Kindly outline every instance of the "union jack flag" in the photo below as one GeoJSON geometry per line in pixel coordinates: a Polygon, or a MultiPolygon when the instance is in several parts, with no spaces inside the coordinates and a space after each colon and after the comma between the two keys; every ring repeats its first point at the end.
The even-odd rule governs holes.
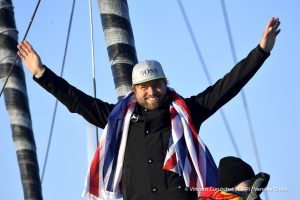
{"type": "MultiPolygon", "coordinates": [[[[171,121],[172,131],[166,156],[163,167],[164,170],[169,170],[177,173],[184,178],[186,186],[199,191],[203,188],[209,186],[216,186],[217,176],[217,168],[209,151],[205,145],[200,139],[191,118],[190,112],[185,102],[173,89],[169,88],[168,93],[172,100],[170,107],[171,121]]],[[[136,102],[135,96],[132,92],[118,102],[108,117],[108,122],[101,136],[100,143],[97,149],[87,174],[83,196],[93,199],[109,199],[122,197],[121,182],[123,163],[126,144],[130,120],[134,110],[136,102]]]]}

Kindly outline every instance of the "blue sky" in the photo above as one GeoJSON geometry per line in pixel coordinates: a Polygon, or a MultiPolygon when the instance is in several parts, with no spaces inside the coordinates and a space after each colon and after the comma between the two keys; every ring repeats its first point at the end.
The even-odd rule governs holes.
{"type": "MultiPolygon", "coordinates": [[[[242,59],[259,43],[261,35],[268,21],[274,15],[281,19],[281,32],[271,55],[255,76],[244,88],[251,117],[263,171],[271,175],[268,194],[270,199],[292,199],[297,195],[299,174],[299,148],[300,122],[299,117],[300,109],[298,105],[300,101],[299,86],[299,62],[300,42],[299,13],[300,3],[296,0],[261,1],[257,0],[247,1],[225,1],[238,60],[242,59]],[[287,192],[277,192],[281,188],[287,189],[287,192]]],[[[152,1],[128,1],[137,53],[139,60],[150,59],[159,60],[163,66],[171,87],[175,88],[182,96],[187,97],[197,94],[209,86],[176,0],[168,0],[162,1],[154,0],[152,1]]],[[[82,117],[71,113],[59,103],[48,162],[43,184],[43,199],[80,199],[88,166],[87,151],[87,123],[82,117]]],[[[213,82],[225,75],[234,66],[221,5],[221,1],[182,1],[213,82]]],[[[63,1],[53,0],[51,1],[42,1],[34,22],[27,38],[39,53],[43,62],[56,73],[60,73],[72,1],[68,0],[63,1]]],[[[92,95],[92,76],[88,1],[76,1],[75,10],[64,74],[65,79],[78,88],[92,95]]],[[[0,198],[8,200],[24,199],[14,146],[3,97],[0,98],[0,155],[2,159],[0,169],[0,198]]],[[[29,99],[40,169],[42,169],[48,140],[55,99],[35,83],[29,73],[25,71],[29,99]]],[[[98,9],[97,2],[93,0],[97,97],[108,102],[116,103],[116,95],[104,40],[98,9]]],[[[242,159],[252,165],[257,174],[258,170],[241,96],[239,95],[223,107],[239,149],[242,159]]],[[[210,149],[217,164],[223,156],[236,155],[219,112],[218,112],[201,125],[200,135],[210,149]]],[[[16,25],[19,31],[19,39],[23,36],[37,1],[28,1],[14,0],[16,25]]]]}

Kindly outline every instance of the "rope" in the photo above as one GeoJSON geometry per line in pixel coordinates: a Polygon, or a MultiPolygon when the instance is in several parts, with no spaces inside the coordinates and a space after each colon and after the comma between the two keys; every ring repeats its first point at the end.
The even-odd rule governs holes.
{"type": "MultiPolygon", "coordinates": [[[[184,8],[182,4],[181,0],[177,0],[183,18],[191,38],[196,51],[198,57],[200,61],[202,66],[205,73],[205,75],[210,85],[211,83],[212,85],[212,81],[206,64],[200,50],[199,46],[195,37],[194,34],[193,30],[190,24],[184,8]]],[[[237,156],[240,157],[241,157],[240,153],[235,140],[229,124],[225,114],[222,108],[220,108],[220,111],[223,122],[228,133],[229,137],[234,149],[237,156]]]]}
{"type": "MultiPolygon", "coordinates": [[[[4,82],[3,81],[3,86],[0,92],[0,97],[1,97],[5,87],[11,74],[16,63],[18,59],[18,56],[17,53],[14,59],[13,63],[12,63],[6,78],[4,82]]],[[[27,28],[24,36],[22,40],[23,41],[25,40],[28,34],[30,29],[35,16],[41,1],[42,0],[39,0],[35,8],[32,16],[30,20],[29,24],[27,28]]]]}
{"type": "MultiPolygon", "coordinates": [[[[246,95],[243,89],[242,90],[241,92],[243,104],[246,114],[250,132],[253,146],[255,152],[256,158],[258,165],[260,171],[261,169],[261,163],[260,161],[256,143],[255,136],[253,129],[252,122],[250,115],[250,114],[247,103],[246,95]]],[[[224,0],[221,1],[222,5],[222,8],[227,31],[229,39],[230,45],[234,63],[237,63],[237,59],[234,42],[233,43],[233,39],[229,22],[226,9],[224,0]]]]}
{"type": "MultiPolygon", "coordinates": [[[[49,153],[51,144],[51,142],[53,134],[54,125],[56,116],[57,107],[58,103],[58,101],[56,98],[54,109],[50,131],[47,147],[44,163],[41,178],[41,182],[43,182],[45,172],[48,158],[49,153]]],[[[72,8],[70,17],[68,30],[67,34],[67,38],[66,40],[64,53],[62,65],[60,76],[62,77],[65,65],[65,63],[68,47],[69,39],[71,30],[72,20],[73,22],[73,17],[75,5],[76,0],[73,0],[72,8]]]]}
{"type": "MultiPolygon", "coordinates": [[[[247,102],[246,95],[243,89],[242,89],[241,93],[242,99],[243,104],[246,115],[247,120],[251,138],[252,144],[254,151],[258,167],[259,171],[262,169],[258,150],[256,141],[255,136],[254,129],[252,123],[251,117],[247,102]]],[[[235,47],[233,40],[231,29],[229,21],[225,4],[224,0],[222,0],[221,3],[224,16],[225,23],[231,49],[233,61],[235,63],[237,63],[237,58],[236,54],[235,47]]],[[[267,193],[265,193],[265,196],[267,200],[268,198],[267,193]]]]}
{"type": "MultiPolygon", "coordinates": [[[[90,21],[90,25],[91,41],[91,45],[92,61],[92,70],[93,86],[94,98],[96,98],[96,84],[95,71],[95,67],[94,50],[94,36],[93,25],[92,8],[92,4],[91,0],[89,0],[89,7],[90,21]]],[[[97,147],[99,143],[99,138],[98,129],[96,125],[95,127],[96,133],[97,147]]]]}

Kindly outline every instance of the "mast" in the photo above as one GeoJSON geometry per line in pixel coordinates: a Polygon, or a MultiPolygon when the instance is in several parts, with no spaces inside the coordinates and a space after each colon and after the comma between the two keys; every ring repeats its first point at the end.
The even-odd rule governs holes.
{"type": "Polygon", "coordinates": [[[130,91],[131,91],[132,81],[131,75],[133,66],[137,63],[137,59],[135,47],[134,42],[134,38],[129,16],[129,12],[128,7],[127,0],[98,0],[98,5],[100,13],[102,25],[105,37],[105,40],[113,77],[116,91],[117,95],[119,99],[124,96],[130,91]]]}
{"type": "MultiPolygon", "coordinates": [[[[6,108],[9,116],[13,139],[15,145],[20,172],[24,195],[24,200],[42,200],[42,193],[36,149],[33,131],[32,130],[32,124],[26,88],[25,77],[20,59],[18,59],[15,67],[14,67],[10,77],[4,90],[4,96],[6,108]]],[[[16,28],[13,9],[12,0],[0,0],[0,75],[0,79],[3,83],[16,56],[18,40],[18,32],[16,28]]]]}

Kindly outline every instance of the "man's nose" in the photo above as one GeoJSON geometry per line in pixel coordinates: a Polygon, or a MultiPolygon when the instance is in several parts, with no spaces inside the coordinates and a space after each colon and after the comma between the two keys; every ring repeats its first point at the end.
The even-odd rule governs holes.
{"type": "Polygon", "coordinates": [[[147,91],[148,95],[154,95],[155,93],[155,88],[151,86],[147,88],[149,89],[147,91]]]}

